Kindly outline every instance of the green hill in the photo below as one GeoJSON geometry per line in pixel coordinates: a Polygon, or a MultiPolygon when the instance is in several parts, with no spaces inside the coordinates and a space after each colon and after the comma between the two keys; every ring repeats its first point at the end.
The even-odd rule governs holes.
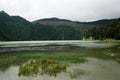
{"type": "Polygon", "coordinates": [[[81,22],[68,20],[64,19],[54,18],[45,18],[47,19],[43,19],[37,20],[31,23],[36,24],[49,25],[57,29],[59,28],[63,28],[68,27],[73,29],[77,32],[75,36],[78,37],[74,39],[82,39],[84,32],[85,31],[92,28],[97,28],[101,27],[106,26],[110,23],[116,19],[107,20],[109,19],[100,20],[91,22],[81,22]]]}
{"type": "Polygon", "coordinates": [[[93,36],[95,40],[96,39],[104,39],[102,40],[107,39],[113,39],[120,40],[120,18],[118,19],[117,19],[113,21],[109,24],[106,26],[98,28],[94,28],[90,29],[85,32],[84,31],[85,34],[83,35],[87,38],[91,36],[93,36]]]}
{"type": "Polygon", "coordinates": [[[83,36],[85,31],[89,29],[95,28],[99,28],[105,26],[106,26],[114,20],[115,19],[107,20],[102,20],[90,22],[81,22],[68,20],[64,19],[54,18],[49,18],[37,20],[36,21],[30,22],[23,18],[19,16],[11,16],[9,15],[5,12],[4,11],[0,11],[0,40],[5,41],[11,41],[15,40],[13,41],[21,40],[19,41],[28,40],[78,40],[82,39],[83,36]]]}
{"type": "Polygon", "coordinates": [[[31,23],[28,21],[18,16],[10,16],[6,13],[3,11],[1,12],[0,13],[0,40],[9,40],[7,41],[12,40],[25,40],[29,39],[30,35],[30,28],[31,24],[30,26],[31,23]]]}

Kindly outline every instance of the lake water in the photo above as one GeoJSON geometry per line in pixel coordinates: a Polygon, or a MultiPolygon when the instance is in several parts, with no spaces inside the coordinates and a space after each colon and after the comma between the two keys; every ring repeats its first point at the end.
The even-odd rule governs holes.
{"type": "Polygon", "coordinates": [[[0,42],[0,53],[3,54],[12,54],[14,57],[14,53],[13,55],[12,52],[19,51],[35,51],[33,50],[42,51],[47,50],[57,52],[57,51],[62,52],[76,52],[86,59],[88,60],[84,63],[79,63],[75,64],[71,63],[67,68],[67,72],[66,73],[64,72],[59,73],[57,77],[52,77],[48,75],[43,75],[24,77],[20,77],[17,75],[18,73],[19,66],[15,64],[11,64],[4,68],[4,66],[1,66],[0,69],[0,80],[120,80],[120,43],[102,43],[98,41],[94,42],[90,41],[89,42],[79,41],[27,41],[23,42],[0,42]],[[11,52],[12,53],[7,53],[7,52],[11,52]]]}
{"type": "Polygon", "coordinates": [[[72,41],[14,41],[4,42],[0,42],[0,53],[3,52],[19,51],[25,51],[40,50],[58,50],[67,49],[76,48],[74,49],[79,48],[98,48],[109,47],[114,45],[118,45],[118,43],[101,43],[98,41],[80,41],[78,40],[74,41],[70,40],[72,41]]]}

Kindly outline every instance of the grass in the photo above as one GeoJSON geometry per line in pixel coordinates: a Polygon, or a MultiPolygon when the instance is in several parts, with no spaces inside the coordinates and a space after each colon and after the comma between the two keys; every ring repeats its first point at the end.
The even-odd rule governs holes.
{"type": "Polygon", "coordinates": [[[16,59],[16,57],[14,55],[13,57],[1,58],[0,59],[0,65],[2,65],[14,62],[16,59]]]}
{"type": "Polygon", "coordinates": [[[57,76],[57,73],[64,71],[66,71],[66,67],[67,65],[63,63],[61,63],[58,61],[45,59],[40,60],[39,59],[35,60],[31,60],[25,63],[20,66],[18,75],[21,76],[32,76],[40,74],[47,74],[51,76],[57,76]]]}
{"type": "Polygon", "coordinates": [[[19,71],[19,75],[27,76],[32,75],[38,75],[38,73],[40,73],[39,69],[37,68],[41,67],[42,71],[41,73],[43,74],[47,74],[51,76],[56,76],[57,74],[58,73],[66,69],[67,63],[82,63],[86,61],[86,59],[82,58],[80,53],[79,52],[63,51],[43,51],[39,52],[30,52],[22,53],[19,57],[20,59],[31,60],[38,60],[36,61],[29,62],[33,64],[28,64],[24,63],[25,65],[20,67],[19,71]],[[41,64],[42,62],[42,66],[41,64]]]}
{"type": "Polygon", "coordinates": [[[32,59],[46,59],[55,60],[68,63],[82,63],[86,61],[87,60],[83,57],[94,57],[106,59],[109,58],[112,58],[107,56],[108,55],[104,55],[104,51],[105,52],[109,50],[111,50],[111,52],[115,53],[119,53],[119,49],[118,47],[120,46],[116,46],[116,47],[107,48],[103,49],[105,48],[96,49],[98,48],[92,49],[86,49],[72,50],[73,49],[69,50],[53,50],[39,51],[19,52],[5,53],[7,54],[3,53],[0,56],[0,66],[6,64],[13,64],[17,65],[16,64],[18,65],[23,63],[27,60],[32,59]]]}
{"type": "MultiPolygon", "coordinates": [[[[72,63],[82,63],[86,61],[87,60],[83,57],[96,57],[101,59],[102,58],[106,60],[107,59],[112,59],[120,61],[119,60],[120,56],[115,57],[114,55],[114,57],[110,57],[106,55],[104,55],[104,52],[108,53],[109,49],[110,51],[111,52],[116,53],[116,54],[120,52],[119,50],[119,46],[114,46],[116,47],[111,48],[113,47],[108,48],[104,48],[96,49],[98,48],[93,49],[87,48],[76,50],[78,49],[74,50],[51,50],[41,51],[21,52],[17,52],[7,53],[1,54],[0,59],[0,67],[5,68],[6,65],[6,64],[10,64],[6,66],[8,67],[12,64],[12,65],[16,64],[15,65],[25,64],[23,63],[29,60],[30,60],[43,60],[45,66],[43,66],[42,71],[44,71],[40,73],[56,76],[56,74],[62,71],[64,69],[61,69],[62,65],[61,67],[62,64],[65,69],[65,65],[63,64],[72,63]],[[55,60],[55,64],[51,64],[50,67],[48,64],[49,60],[54,62],[55,60]],[[45,63],[44,60],[47,60],[45,63]],[[5,66],[3,66],[4,64],[5,66]]],[[[32,68],[33,69],[30,73],[31,67],[30,68],[28,63],[26,68],[25,66],[24,69],[18,74],[20,75],[20,73],[25,73],[24,74],[24,75],[28,75],[33,73],[34,74],[38,74],[39,70],[38,71],[38,66],[36,64],[32,66],[35,68],[32,68]],[[28,70],[28,72],[24,72],[26,71],[28,70]]],[[[78,70],[74,70],[74,71],[70,73],[70,77],[72,78],[76,78],[79,77],[79,76],[84,74],[84,71],[78,70]]],[[[35,64],[32,62],[31,62],[31,63],[35,64]]],[[[42,61],[38,61],[40,62],[42,61]]],[[[21,67],[23,67],[22,65],[21,67]]]]}
{"type": "Polygon", "coordinates": [[[59,50],[61,51],[57,50],[52,50],[48,51],[39,51],[25,52],[17,52],[7,53],[1,54],[0,59],[0,68],[2,69],[3,67],[7,67],[11,65],[11,64],[14,65],[18,65],[22,64],[26,61],[32,59],[44,59],[55,60],[66,63],[82,63],[86,61],[86,59],[82,58],[81,55],[83,52],[81,52],[73,50],[74,51],[68,50],[59,50]]]}
{"type": "Polygon", "coordinates": [[[101,48],[97,49],[97,48],[92,49],[90,48],[84,48],[83,50],[83,48],[76,50],[78,49],[71,50],[73,49],[69,50],[53,50],[39,51],[35,51],[19,52],[5,53],[1,53],[0,56],[0,69],[1,67],[3,68],[5,64],[6,67],[10,65],[12,64],[13,65],[19,65],[30,59],[44,59],[55,60],[67,63],[82,63],[86,61],[87,60],[83,57],[94,57],[101,58],[107,60],[105,59],[109,59],[113,58],[115,60],[119,58],[120,58],[120,56],[115,57],[114,55],[114,57],[110,57],[104,54],[106,53],[104,52],[109,53],[109,50],[111,50],[110,53],[116,53],[116,54],[120,53],[119,46],[113,46],[115,47],[101,48]],[[7,63],[7,66],[6,65],[7,63]]]}
{"type": "Polygon", "coordinates": [[[80,54],[74,53],[70,53],[64,52],[62,53],[54,53],[50,54],[49,52],[49,54],[45,53],[36,53],[32,54],[34,53],[24,54],[21,56],[24,58],[30,58],[28,59],[32,58],[43,59],[49,59],[56,60],[64,62],[75,63],[82,63],[86,61],[85,59],[80,56],[80,54]]]}
{"type": "MultiPolygon", "coordinates": [[[[19,52],[6,53],[6,54],[4,53],[0,54],[0,66],[6,64],[14,64],[12,65],[16,64],[14,65],[18,64],[17,65],[24,63],[26,60],[33,59],[44,59],[55,60],[68,63],[82,63],[86,61],[87,60],[83,57],[95,57],[105,59],[113,58],[114,57],[110,57],[104,54],[105,52],[108,53],[110,53],[107,51],[112,50],[109,52],[113,53],[117,53],[116,54],[120,52],[119,47],[120,46],[113,46],[115,47],[103,48],[98,48],[100,49],[94,48],[95,49],[88,48],[82,49],[82,48],[78,50],[77,49],[75,50],[53,50],[39,51],[19,52]]],[[[119,58],[120,58],[120,57],[116,57],[119,58]]]]}
{"type": "Polygon", "coordinates": [[[34,52],[36,51],[32,52],[15,52],[11,54],[10,53],[6,54],[2,54],[0,57],[0,65],[9,64],[9,65],[13,64],[11,65],[15,64],[19,65],[22,64],[19,69],[19,71],[18,75],[21,76],[21,75],[25,76],[34,75],[43,74],[47,74],[51,76],[57,76],[57,73],[61,72],[66,71],[66,67],[67,65],[65,64],[70,63],[82,63],[86,61],[87,60],[81,57],[81,53],[80,53],[76,51],[70,51],[72,50],[68,51],[70,50],[64,51],[65,50],[61,51],[56,50],[58,51],[53,50],[55,51],[38,51],[34,52]],[[29,63],[25,61],[30,61],[28,60],[33,60],[29,62],[29,63]],[[39,70],[41,69],[42,71],[40,72],[39,70]],[[34,61],[35,60],[37,61],[34,61]],[[25,62],[27,63],[24,63],[25,62]]]}

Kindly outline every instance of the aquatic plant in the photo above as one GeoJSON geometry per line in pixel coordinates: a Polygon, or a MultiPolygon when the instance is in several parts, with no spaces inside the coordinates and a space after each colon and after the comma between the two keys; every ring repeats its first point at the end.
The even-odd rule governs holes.
{"type": "Polygon", "coordinates": [[[7,57],[3,58],[5,57],[1,58],[0,59],[0,65],[8,64],[9,62],[9,64],[15,61],[16,59],[16,57],[14,56],[10,56],[12,57],[7,57]]]}
{"type": "Polygon", "coordinates": [[[51,53],[53,54],[50,54],[46,52],[42,53],[33,53],[23,54],[21,57],[25,59],[25,58],[30,59],[32,58],[37,59],[50,59],[64,62],[69,63],[82,63],[86,62],[86,59],[81,57],[81,55],[82,51],[81,53],[71,52],[55,52],[57,53],[53,52],[51,53]]]}
{"type": "Polygon", "coordinates": [[[43,59],[39,60],[31,60],[23,64],[19,67],[19,71],[18,75],[21,76],[21,75],[24,76],[32,76],[40,74],[42,75],[43,74],[47,74],[51,76],[57,76],[57,73],[64,71],[66,71],[66,67],[67,65],[63,63],[53,60],[43,59]]]}

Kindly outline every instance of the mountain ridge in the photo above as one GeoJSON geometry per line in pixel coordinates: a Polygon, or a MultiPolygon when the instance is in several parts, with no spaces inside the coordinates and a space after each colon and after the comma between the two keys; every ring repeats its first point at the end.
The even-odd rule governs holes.
{"type": "Polygon", "coordinates": [[[116,20],[118,18],[108,19],[103,19],[92,21],[86,22],[88,21],[84,22],[78,21],[74,21],[66,19],[63,19],[55,17],[50,17],[52,18],[45,18],[32,21],[33,23],[39,21],[68,21],[77,23],[88,24],[93,24],[98,23],[99,24],[103,22],[105,23],[109,23],[108,22],[116,20]]]}
{"type": "Polygon", "coordinates": [[[11,16],[5,12],[3,11],[1,11],[0,14],[0,40],[12,41],[14,40],[18,41],[18,40],[22,41],[23,40],[78,40],[82,39],[84,32],[84,31],[88,30],[92,28],[97,28],[97,29],[101,27],[107,26],[108,25],[113,21],[116,19],[105,20],[101,20],[92,22],[84,22],[74,21],[63,19],[56,18],[54,17],[55,18],[50,18],[42,19],[31,22],[25,19],[20,16],[11,16]]]}

